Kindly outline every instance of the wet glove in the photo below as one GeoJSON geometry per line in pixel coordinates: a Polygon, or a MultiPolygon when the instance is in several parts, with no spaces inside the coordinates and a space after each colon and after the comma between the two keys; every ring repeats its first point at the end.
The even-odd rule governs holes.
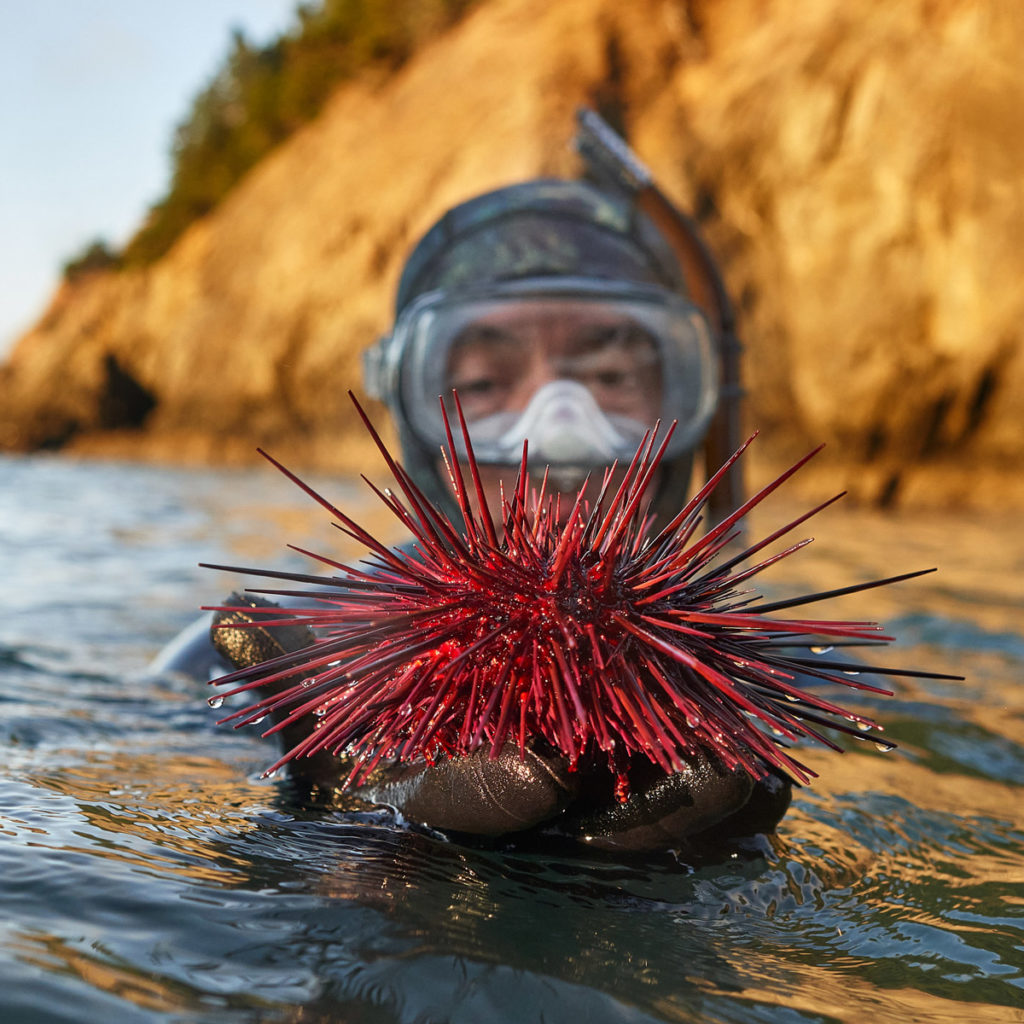
{"type": "MultiPolygon", "coordinates": [[[[530,744],[522,754],[516,744],[509,744],[494,759],[487,748],[429,766],[425,762],[393,763],[375,768],[366,783],[347,792],[359,801],[392,807],[408,820],[442,830],[481,836],[494,836],[538,830],[554,832],[597,847],[643,851],[691,847],[705,839],[714,841],[771,830],[785,811],[790,799],[790,783],[780,775],[757,781],[741,770],[729,770],[708,754],[697,754],[683,771],[666,776],[643,759],[629,766],[630,792],[625,802],[618,799],[614,778],[605,766],[569,768],[565,759],[530,744]]],[[[238,669],[311,645],[314,636],[306,626],[248,626],[243,629],[224,629],[217,626],[259,621],[261,616],[239,610],[217,613],[211,635],[215,648],[238,669]]],[[[351,769],[348,759],[323,752],[290,762],[291,777],[306,787],[337,792],[351,769]]],[[[310,720],[304,719],[281,730],[283,749],[289,749],[309,734],[310,720]]],[[[225,603],[235,606],[274,607],[270,601],[234,594],[225,603]]],[[[271,685],[263,696],[295,684],[287,679],[271,685]]]]}

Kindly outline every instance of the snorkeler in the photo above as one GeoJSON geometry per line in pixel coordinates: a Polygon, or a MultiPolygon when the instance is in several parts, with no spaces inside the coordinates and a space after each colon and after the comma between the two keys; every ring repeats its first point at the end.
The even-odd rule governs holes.
{"type": "MultiPolygon", "coordinates": [[[[479,196],[448,211],[424,236],[410,255],[398,286],[394,326],[364,357],[366,390],[386,404],[397,426],[405,470],[432,502],[454,514],[453,492],[439,451],[446,438],[438,398],[458,391],[489,506],[500,522],[501,481],[512,483],[527,439],[531,473],[549,471],[547,490],[560,493],[567,511],[587,476],[597,480],[614,461],[626,465],[656,421],[678,423],[659,469],[648,512],[666,522],[686,501],[693,462],[716,415],[735,415],[735,394],[721,395],[721,330],[714,311],[698,307],[677,252],[661,228],[624,192],[574,181],[536,180],[479,196]]],[[[771,830],[789,806],[790,780],[777,771],[758,781],[740,768],[726,768],[711,751],[693,755],[684,770],[668,774],[638,757],[630,765],[630,794],[623,801],[605,764],[572,766],[538,742],[523,753],[512,743],[493,759],[486,748],[430,766],[423,763],[383,765],[345,798],[395,808],[408,821],[460,834],[490,836],[548,831],[599,847],[647,850],[694,847],[771,830]]],[[[313,636],[305,626],[256,627],[196,631],[181,640],[161,665],[207,678],[309,645],[313,636]]],[[[339,791],[349,769],[345,759],[323,752],[290,763],[293,778],[320,797],[339,791]]],[[[280,731],[283,750],[295,746],[313,726],[301,718],[280,731]]],[[[238,610],[220,613],[219,624],[260,621],[238,610]]],[[[235,595],[229,603],[260,607],[260,600],[235,595]]]]}

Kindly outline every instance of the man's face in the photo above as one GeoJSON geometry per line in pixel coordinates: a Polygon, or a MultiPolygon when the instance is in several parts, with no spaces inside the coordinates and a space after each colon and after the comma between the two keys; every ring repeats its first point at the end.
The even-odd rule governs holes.
{"type": "Polygon", "coordinates": [[[522,413],[541,386],[556,380],[572,380],[586,387],[603,412],[646,422],[660,395],[661,368],[657,345],[640,326],[612,312],[595,308],[593,303],[564,303],[554,310],[549,303],[528,302],[485,316],[462,330],[453,343],[448,357],[448,384],[458,391],[469,424],[498,413],[522,413]]]}
{"type": "MultiPolygon", "coordinates": [[[[638,323],[587,302],[564,302],[555,307],[549,302],[523,302],[480,318],[459,332],[448,353],[447,384],[458,392],[472,435],[474,425],[496,416],[522,413],[542,387],[556,381],[571,381],[586,388],[603,415],[629,418],[642,424],[648,422],[659,405],[662,369],[657,344],[638,323]]],[[[605,466],[583,466],[572,472],[552,471],[546,493],[559,496],[561,517],[568,516],[588,469],[591,477],[586,494],[593,501],[601,487],[605,466]]],[[[500,522],[501,486],[513,486],[518,465],[481,465],[480,472],[491,515],[500,522]]],[[[617,469],[614,482],[620,481],[625,469],[617,469]]],[[[537,488],[540,484],[539,474],[530,481],[537,488]]]]}

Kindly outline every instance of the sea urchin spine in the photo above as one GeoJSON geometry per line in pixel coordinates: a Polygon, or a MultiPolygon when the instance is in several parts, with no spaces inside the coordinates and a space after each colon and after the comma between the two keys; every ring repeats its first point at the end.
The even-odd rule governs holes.
{"type": "Polygon", "coordinates": [[[656,529],[645,515],[645,501],[668,442],[649,435],[616,487],[609,470],[592,506],[580,494],[566,517],[542,486],[530,494],[525,448],[514,488],[503,496],[500,525],[490,515],[464,417],[455,397],[468,472],[449,453],[456,451],[447,417],[449,474],[462,519],[457,526],[429,501],[388,451],[359,405],[357,409],[395,478],[397,493],[368,485],[414,537],[409,549],[388,548],[272,458],[266,457],[334,516],[339,529],[368,547],[371,556],[354,567],[296,548],[342,575],[323,577],[268,570],[217,568],[318,586],[313,594],[291,590],[260,590],[279,597],[315,597],[315,607],[252,609],[260,626],[308,624],[318,639],[309,647],[214,680],[234,687],[227,696],[270,686],[269,696],[222,719],[240,726],[276,718],[269,734],[308,718],[309,734],[268,769],[324,750],[351,760],[348,783],[359,782],[383,759],[406,761],[462,756],[483,746],[495,757],[510,741],[521,748],[540,739],[575,766],[585,757],[603,758],[622,781],[628,759],[641,755],[670,774],[698,751],[711,752],[725,765],[761,778],[774,768],[806,782],[813,773],[788,752],[790,744],[808,737],[840,750],[820,727],[859,737],[879,726],[809,691],[806,677],[883,694],[890,692],[847,674],[930,675],[820,658],[807,648],[811,644],[875,645],[889,641],[872,622],[774,618],[769,613],[922,575],[917,572],[769,604],[745,587],[752,578],[810,542],[805,539],[758,561],[755,556],[837,499],[830,499],[735,555],[728,551],[741,519],[813,456],[812,452],[703,535],[697,531],[710,494],[749,440],[668,524],[656,529]],[[274,692],[273,683],[301,679],[274,692]]]}

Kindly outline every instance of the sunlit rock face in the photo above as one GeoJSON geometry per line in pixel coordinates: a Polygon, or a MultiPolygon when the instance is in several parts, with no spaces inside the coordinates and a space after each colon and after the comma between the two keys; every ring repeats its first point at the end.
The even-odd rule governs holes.
{"type": "Polygon", "coordinates": [[[256,167],[218,210],[190,230],[161,262],[147,270],[94,274],[64,287],[0,373],[0,446],[18,449],[65,445],[236,458],[258,441],[300,448],[307,462],[354,466],[364,455],[344,391],[359,380],[358,353],[385,327],[401,262],[416,238],[444,209],[474,193],[539,174],[574,175],[573,112],[581,102],[595,106],[621,127],[671,195],[699,216],[737,300],[746,350],[747,420],[780,456],[814,439],[833,443],[822,471],[871,502],[1021,498],[1024,288],[1024,201],[1019,169],[1024,165],[1024,81],[1017,56],[1024,45],[1024,9],[991,0],[940,0],[870,5],[790,0],[572,0],[490,0],[386,82],[366,81],[340,89],[320,118],[256,167]]]}

